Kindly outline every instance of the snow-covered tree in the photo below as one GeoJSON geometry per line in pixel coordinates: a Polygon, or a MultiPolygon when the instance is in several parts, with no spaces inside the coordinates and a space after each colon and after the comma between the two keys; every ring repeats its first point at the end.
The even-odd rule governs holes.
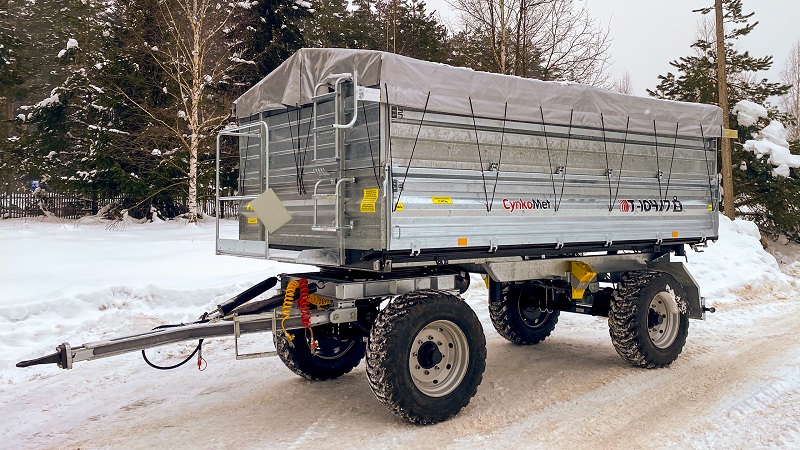
{"type": "Polygon", "coordinates": [[[246,13],[259,3],[246,1],[229,3],[213,0],[154,0],[146,3],[155,18],[150,27],[142,27],[137,45],[150,55],[159,71],[164,75],[162,91],[168,100],[162,105],[148,104],[120,89],[128,101],[140,108],[151,121],[169,134],[167,141],[175,141],[179,146],[176,152],[153,151],[154,155],[166,159],[168,164],[184,172],[187,189],[188,220],[196,221],[198,217],[197,207],[199,163],[210,158],[214,135],[229,115],[230,107],[229,85],[234,81],[231,76],[239,66],[256,64],[244,58],[243,34],[247,32],[244,26],[246,13]]]}
{"type": "Polygon", "coordinates": [[[17,166],[15,149],[17,145],[18,137],[12,134],[13,106],[13,98],[15,93],[24,80],[19,52],[22,42],[18,35],[20,30],[14,20],[9,16],[8,3],[0,2],[0,188],[10,183],[17,166]]]}
{"type": "MultiPolygon", "coordinates": [[[[775,176],[775,167],[769,161],[743,146],[770,121],[759,123],[759,119],[747,120],[745,115],[731,115],[731,125],[739,131],[739,140],[733,145],[735,204],[738,215],[747,217],[757,222],[764,230],[774,232],[797,233],[797,226],[800,220],[796,212],[800,206],[800,184],[797,180],[797,173],[786,168],[778,169],[784,174],[788,169],[792,177],[775,176]]],[[[744,100],[756,105],[765,105],[770,97],[783,95],[789,90],[788,86],[760,77],[759,73],[771,69],[772,56],[757,57],[740,48],[739,38],[749,35],[759,23],[753,20],[754,13],[744,13],[741,0],[723,0],[724,13],[729,104],[735,105],[744,100]]],[[[697,41],[691,46],[693,54],[669,63],[675,68],[677,73],[670,72],[659,77],[661,83],[653,90],[648,90],[648,94],[661,98],[718,105],[716,48],[715,33],[707,21],[700,21],[697,41]]],[[[772,107],[770,111],[764,110],[764,114],[775,120],[781,118],[777,108],[772,107]]],[[[703,16],[713,12],[713,7],[698,10],[703,16]]]]}
{"type": "Polygon", "coordinates": [[[117,118],[112,107],[113,103],[107,94],[107,78],[103,70],[108,63],[106,40],[98,39],[108,28],[107,5],[102,1],[86,0],[61,12],[64,17],[56,33],[65,36],[57,46],[48,47],[52,52],[47,58],[48,76],[41,79],[53,84],[52,88],[32,105],[23,107],[24,121],[29,131],[23,145],[24,150],[23,169],[31,177],[46,179],[51,188],[96,197],[99,191],[109,194],[116,193],[119,184],[120,172],[110,140],[112,134],[125,134],[118,127],[117,118]]]}

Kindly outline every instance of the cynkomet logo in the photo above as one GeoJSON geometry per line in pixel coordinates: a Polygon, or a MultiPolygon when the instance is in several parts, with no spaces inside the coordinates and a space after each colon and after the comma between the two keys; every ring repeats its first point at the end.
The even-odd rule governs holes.
{"type": "Polygon", "coordinates": [[[521,199],[511,200],[504,198],[502,202],[504,209],[508,210],[512,212],[520,210],[547,210],[551,209],[551,204],[549,200],[532,199],[528,200],[521,199]]]}

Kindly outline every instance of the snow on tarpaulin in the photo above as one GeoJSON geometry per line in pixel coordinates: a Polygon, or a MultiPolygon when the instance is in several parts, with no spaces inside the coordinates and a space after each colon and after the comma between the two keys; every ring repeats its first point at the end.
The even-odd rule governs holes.
{"type": "Polygon", "coordinates": [[[357,71],[359,85],[381,89],[381,102],[423,110],[425,106],[432,111],[457,114],[471,114],[470,99],[478,116],[527,121],[541,121],[542,109],[545,122],[588,127],[600,127],[602,114],[605,127],[653,134],[654,126],[659,130],[674,130],[679,123],[681,135],[721,137],[722,111],[715,106],[679,102],[621,94],[586,85],[562,82],[547,82],[507,75],[494,74],[419,60],[391,53],[367,50],[331,49],[301,49],[234,102],[234,112],[237,118],[246,118],[265,111],[310,103],[316,85],[331,75],[357,71]]]}

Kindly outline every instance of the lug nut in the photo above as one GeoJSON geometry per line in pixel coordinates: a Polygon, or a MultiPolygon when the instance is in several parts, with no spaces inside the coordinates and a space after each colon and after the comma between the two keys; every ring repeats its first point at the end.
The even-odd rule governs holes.
{"type": "Polygon", "coordinates": [[[413,355],[415,357],[419,356],[418,355],[418,353],[414,352],[413,355]]]}
{"type": "Polygon", "coordinates": [[[430,373],[430,371],[429,370],[425,370],[424,373],[425,375],[429,375],[430,373]]]}
{"type": "Polygon", "coordinates": [[[420,368],[420,366],[419,365],[415,365],[415,369],[419,370],[420,368]]]}
{"type": "Polygon", "coordinates": [[[438,341],[437,344],[438,346],[442,346],[444,344],[440,341],[438,341]]]}
{"type": "Polygon", "coordinates": [[[440,367],[439,366],[435,366],[435,370],[440,370],[440,367]]]}

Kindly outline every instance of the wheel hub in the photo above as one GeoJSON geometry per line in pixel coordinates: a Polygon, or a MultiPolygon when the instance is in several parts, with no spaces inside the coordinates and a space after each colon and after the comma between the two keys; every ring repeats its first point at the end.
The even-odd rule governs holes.
{"type": "Polygon", "coordinates": [[[408,361],[410,375],[416,387],[424,394],[431,397],[442,397],[452,392],[460,385],[467,371],[469,359],[469,345],[463,331],[455,323],[445,320],[439,320],[429,324],[417,333],[412,344],[408,361]]]}
{"type": "Polygon", "coordinates": [[[647,324],[648,332],[651,342],[658,348],[665,349],[672,345],[677,337],[680,327],[680,313],[670,311],[678,311],[676,300],[674,295],[669,292],[661,292],[654,296],[650,303],[647,318],[647,324]]]}
{"type": "Polygon", "coordinates": [[[652,328],[662,324],[664,321],[664,316],[654,309],[650,308],[648,316],[648,328],[652,328]]]}
{"type": "Polygon", "coordinates": [[[436,344],[431,341],[428,341],[421,345],[417,353],[418,353],[417,360],[422,369],[429,369],[434,367],[443,360],[443,355],[436,344]]]}

